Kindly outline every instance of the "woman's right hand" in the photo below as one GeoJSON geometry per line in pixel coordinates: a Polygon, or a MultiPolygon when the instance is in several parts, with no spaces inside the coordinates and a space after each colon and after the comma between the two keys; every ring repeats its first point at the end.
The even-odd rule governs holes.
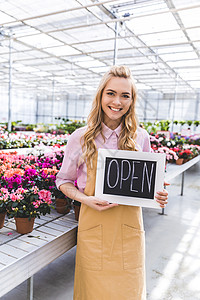
{"type": "Polygon", "coordinates": [[[116,203],[112,204],[107,201],[103,200],[101,200],[98,198],[94,196],[88,196],[85,194],[79,191],[72,183],[68,182],[69,183],[65,183],[60,186],[60,190],[67,196],[72,199],[80,202],[87,205],[92,208],[96,210],[101,211],[111,208],[115,206],[119,206],[116,203]]]}
{"type": "Polygon", "coordinates": [[[99,211],[103,211],[113,207],[118,206],[118,204],[116,203],[109,203],[109,202],[104,200],[100,200],[100,199],[94,196],[88,196],[88,197],[84,199],[83,203],[94,209],[99,211]]]}

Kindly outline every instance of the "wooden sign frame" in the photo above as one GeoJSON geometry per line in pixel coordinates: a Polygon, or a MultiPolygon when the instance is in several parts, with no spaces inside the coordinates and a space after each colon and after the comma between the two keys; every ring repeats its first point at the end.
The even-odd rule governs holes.
{"type": "Polygon", "coordinates": [[[143,207],[160,208],[160,205],[156,202],[155,197],[156,191],[163,190],[164,182],[165,163],[166,155],[163,153],[154,153],[133,151],[106,149],[99,149],[98,154],[96,180],[95,196],[103,200],[109,201],[111,203],[117,203],[123,205],[139,206],[143,207]],[[111,174],[111,168],[116,168],[116,173],[111,174]],[[137,183],[138,190],[134,189],[133,182],[137,183]],[[130,177],[130,185],[127,184],[130,177]],[[134,174],[135,170],[140,173],[134,174]],[[125,171],[124,172],[126,166],[126,175],[124,175],[125,171]],[[140,174],[140,177],[134,176],[140,174]],[[126,188],[122,187],[126,184],[126,188]],[[141,180],[141,185],[138,180],[141,180]],[[114,185],[113,182],[113,177],[114,179],[114,185]]]}

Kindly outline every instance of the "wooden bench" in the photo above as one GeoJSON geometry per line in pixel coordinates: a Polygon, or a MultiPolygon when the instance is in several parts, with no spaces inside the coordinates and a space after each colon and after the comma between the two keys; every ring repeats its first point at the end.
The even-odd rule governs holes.
{"type": "Polygon", "coordinates": [[[27,299],[33,300],[33,275],[54,260],[76,245],[77,223],[74,218],[74,213],[70,213],[66,215],[60,215],[54,211],[49,215],[43,216],[39,219],[35,220],[34,230],[29,234],[22,235],[16,232],[15,228],[15,224],[13,220],[9,220],[5,221],[5,226],[0,231],[0,276],[1,280],[0,297],[1,297],[26,280],[28,280],[28,290],[27,299]]]}

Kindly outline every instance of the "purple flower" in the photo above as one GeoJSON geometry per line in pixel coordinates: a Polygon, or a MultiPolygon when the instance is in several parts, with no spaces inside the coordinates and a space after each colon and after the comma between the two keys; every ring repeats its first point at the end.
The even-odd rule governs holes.
{"type": "Polygon", "coordinates": [[[25,173],[25,174],[29,176],[33,176],[36,175],[36,170],[31,168],[30,168],[26,170],[25,173]]]}

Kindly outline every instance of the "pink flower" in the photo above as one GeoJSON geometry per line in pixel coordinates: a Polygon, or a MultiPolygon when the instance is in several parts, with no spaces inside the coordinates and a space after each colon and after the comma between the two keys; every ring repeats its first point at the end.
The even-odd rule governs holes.
{"type": "Polygon", "coordinates": [[[52,203],[51,198],[51,192],[46,190],[42,190],[38,192],[39,198],[40,199],[49,204],[51,204],[52,203]]]}
{"type": "Polygon", "coordinates": [[[2,193],[3,194],[8,194],[8,190],[5,188],[1,188],[0,190],[2,193]]]}
{"type": "Polygon", "coordinates": [[[18,199],[17,195],[13,194],[10,194],[10,197],[13,202],[17,201],[18,199]]]}
{"type": "Polygon", "coordinates": [[[34,194],[37,194],[38,192],[38,188],[36,186],[32,188],[34,189],[33,190],[34,194]]]}
{"type": "Polygon", "coordinates": [[[27,191],[26,190],[22,188],[18,188],[16,191],[17,194],[23,194],[27,191]]]}
{"type": "Polygon", "coordinates": [[[33,202],[34,207],[37,208],[39,207],[37,200],[36,202],[33,202]]]}

